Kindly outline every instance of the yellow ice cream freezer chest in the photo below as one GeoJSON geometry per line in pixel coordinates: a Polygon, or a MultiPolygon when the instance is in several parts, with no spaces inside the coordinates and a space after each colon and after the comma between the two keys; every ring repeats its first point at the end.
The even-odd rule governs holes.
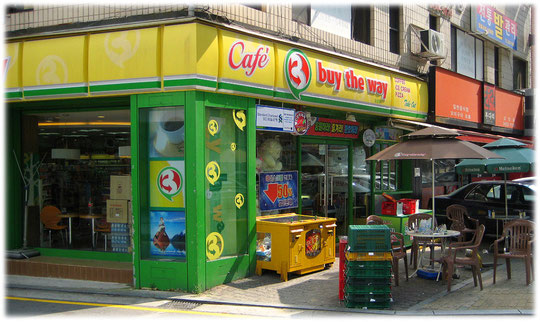
{"type": "Polygon", "coordinates": [[[281,280],[288,281],[288,273],[304,274],[324,269],[326,265],[331,266],[335,260],[335,240],[336,218],[310,216],[292,213],[262,216],[257,217],[257,257],[256,274],[261,275],[263,269],[272,270],[281,275],[281,280]]]}

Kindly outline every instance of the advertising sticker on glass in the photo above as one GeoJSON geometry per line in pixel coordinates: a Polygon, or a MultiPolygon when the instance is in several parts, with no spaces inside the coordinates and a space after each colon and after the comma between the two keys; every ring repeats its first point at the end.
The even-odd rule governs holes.
{"type": "Polygon", "coordinates": [[[151,158],[164,157],[184,157],[184,136],[185,132],[184,127],[184,108],[163,108],[161,109],[156,109],[150,112],[149,121],[149,153],[151,158]]]}
{"type": "Polygon", "coordinates": [[[257,105],[257,112],[256,125],[258,130],[262,130],[282,132],[293,132],[294,128],[295,110],[293,109],[281,108],[265,106],[261,105],[257,105]]]}
{"type": "Polygon", "coordinates": [[[185,175],[184,170],[185,166],[183,160],[176,160],[166,161],[150,161],[149,167],[150,193],[150,206],[153,207],[180,208],[185,208],[185,203],[184,197],[185,175]]]}
{"type": "Polygon", "coordinates": [[[150,211],[150,235],[151,241],[150,254],[154,256],[186,257],[185,234],[186,236],[186,220],[184,211],[150,211]]]}
{"type": "Polygon", "coordinates": [[[259,200],[260,210],[265,211],[294,208],[298,207],[298,171],[287,171],[285,172],[264,172],[260,174],[259,200]]]}

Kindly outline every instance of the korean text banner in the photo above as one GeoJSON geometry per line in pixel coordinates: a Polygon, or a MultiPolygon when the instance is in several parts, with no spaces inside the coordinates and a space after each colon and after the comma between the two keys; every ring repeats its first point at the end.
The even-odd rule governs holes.
{"type": "Polygon", "coordinates": [[[435,104],[435,112],[437,117],[441,117],[476,123],[481,123],[482,119],[482,92],[481,82],[443,69],[437,68],[436,73],[435,104]]]}
{"type": "Polygon", "coordinates": [[[265,211],[281,209],[289,209],[298,207],[298,171],[287,171],[285,172],[272,172],[260,173],[260,181],[259,194],[260,210],[265,211]]]}
{"type": "Polygon", "coordinates": [[[485,34],[487,38],[517,51],[517,23],[513,20],[503,15],[491,6],[485,5],[479,5],[475,8],[473,7],[471,11],[472,23],[472,29],[476,32],[485,34]]]}
{"type": "Polygon", "coordinates": [[[503,90],[497,87],[493,87],[493,92],[487,102],[484,100],[486,92],[482,82],[476,80],[438,67],[435,74],[435,114],[437,118],[450,119],[475,123],[483,123],[509,129],[519,130],[523,130],[523,108],[524,100],[523,96],[503,90]],[[488,114],[489,122],[486,123],[486,117],[485,112],[489,112],[488,114]]]}

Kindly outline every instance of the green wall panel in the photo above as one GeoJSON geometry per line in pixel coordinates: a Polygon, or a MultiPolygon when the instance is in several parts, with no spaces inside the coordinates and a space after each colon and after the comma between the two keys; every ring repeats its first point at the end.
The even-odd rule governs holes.
{"type": "Polygon", "coordinates": [[[188,289],[186,275],[187,277],[187,267],[186,263],[172,262],[149,260],[141,260],[139,264],[140,266],[140,276],[143,277],[139,283],[141,288],[150,288],[162,290],[184,290],[188,289]]]}
{"type": "Polygon", "coordinates": [[[187,243],[186,247],[188,264],[188,291],[198,293],[205,290],[205,282],[206,268],[205,264],[206,258],[204,215],[205,199],[204,153],[205,145],[205,120],[204,93],[200,92],[187,92],[186,117],[186,137],[194,138],[186,141],[186,198],[188,202],[186,210],[186,221],[187,243]]]}
{"type": "Polygon", "coordinates": [[[19,109],[8,106],[7,119],[7,126],[4,130],[5,139],[5,151],[3,151],[5,160],[6,182],[5,190],[6,210],[3,225],[7,227],[5,239],[7,249],[14,249],[22,246],[23,232],[23,215],[24,209],[23,205],[24,201],[23,197],[24,187],[17,164],[15,160],[15,154],[20,163],[22,159],[20,142],[21,142],[20,124],[21,120],[21,114],[19,109]]]}
{"type": "Polygon", "coordinates": [[[206,289],[209,289],[215,286],[230,282],[241,278],[245,277],[250,265],[250,260],[249,256],[241,256],[237,257],[211,261],[206,263],[206,268],[207,272],[211,272],[210,274],[206,274],[206,289]]]}

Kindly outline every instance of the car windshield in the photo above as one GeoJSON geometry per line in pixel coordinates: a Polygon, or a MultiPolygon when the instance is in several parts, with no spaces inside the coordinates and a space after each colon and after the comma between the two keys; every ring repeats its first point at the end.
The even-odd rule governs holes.
{"type": "Polygon", "coordinates": [[[535,200],[536,185],[530,185],[530,186],[524,187],[523,191],[524,195],[524,200],[528,202],[534,202],[535,200]]]}
{"type": "Polygon", "coordinates": [[[493,185],[489,184],[478,184],[466,195],[465,199],[470,200],[483,201],[487,201],[490,199],[498,199],[499,197],[499,189],[494,189],[493,185]]]}
{"type": "Polygon", "coordinates": [[[448,195],[452,196],[457,195],[461,193],[463,190],[470,189],[471,187],[470,185],[466,185],[464,186],[463,186],[455,190],[448,195]]]}

